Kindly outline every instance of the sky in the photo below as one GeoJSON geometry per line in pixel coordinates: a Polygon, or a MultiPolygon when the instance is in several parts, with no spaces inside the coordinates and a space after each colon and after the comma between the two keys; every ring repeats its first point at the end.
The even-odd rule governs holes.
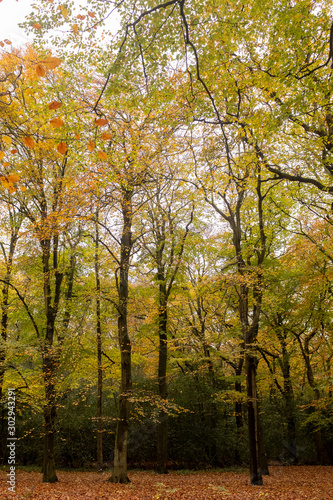
{"type": "Polygon", "coordinates": [[[23,22],[26,15],[32,11],[31,5],[33,0],[1,0],[0,7],[0,40],[8,39],[12,41],[12,44],[16,47],[25,43],[28,41],[27,35],[25,34],[24,30],[18,27],[18,23],[23,22]]]}
{"type": "MultiPolygon", "coordinates": [[[[26,16],[33,11],[31,6],[34,2],[34,0],[0,0],[0,40],[9,39],[15,47],[27,43],[29,39],[24,30],[19,28],[18,24],[24,21],[26,16]]],[[[114,33],[119,27],[119,21],[114,13],[108,20],[107,27],[111,29],[114,33]]],[[[79,5],[85,2],[76,0],[79,5]]]]}

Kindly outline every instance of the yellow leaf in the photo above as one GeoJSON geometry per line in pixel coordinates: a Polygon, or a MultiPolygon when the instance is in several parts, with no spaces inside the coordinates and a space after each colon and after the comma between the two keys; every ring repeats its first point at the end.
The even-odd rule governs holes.
{"type": "Polygon", "coordinates": [[[101,135],[101,139],[104,140],[108,140],[112,138],[112,134],[109,132],[103,132],[101,135]]]}
{"type": "Polygon", "coordinates": [[[25,192],[27,188],[25,187],[27,186],[22,185],[21,187],[20,185],[20,190],[23,192],[25,192]]]}
{"type": "Polygon", "coordinates": [[[59,58],[51,56],[49,56],[40,62],[43,64],[49,69],[53,69],[59,66],[62,62],[63,61],[59,58]]]}
{"type": "Polygon", "coordinates": [[[100,118],[95,120],[95,125],[98,126],[102,127],[103,126],[107,124],[108,124],[108,120],[107,120],[103,118],[100,118]]]}
{"type": "Polygon", "coordinates": [[[60,142],[57,147],[58,152],[63,155],[67,152],[68,148],[67,144],[63,142],[60,142]]]}
{"type": "Polygon", "coordinates": [[[2,160],[4,158],[5,154],[3,151],[0,151],[0,160],[2,160]]]}
{"type": "Polygon", "coordinates": [[[78,25],[76,24],[75,23],[72,27],[74,33],[77,34],[78,32],[78,25]]]}
{"type": "Polygon", "coordinates": [[[102,160],[106,160],[108,158],[107,153],[106,153],[102,151],[98,151],[98,152],[97,156],[102,160]]]}
{"type": "Polygon", "coordinates": [[[36,147],[35,146],[35,142],[33,138],[31,137],[26,136],[25,138],[24,136],[24,143],[27,147],[32,148],[36,147]]]}
{"type": "Polygon", "coordinates": [[[39,63],[36,67],[36,74],[41,77],[45,76],[45,68],[40,64],[39,63]]]}
{"type": "Polygon", "coordinates": [[[66,18],[68,15],[68,10],[65,8],[63,8],[61,12],[63,17],[66,18]]]}
{"type": "Polygon", "coordinates": [[[7,144],[11,144],[12,140],[9,136],[3,136],[2,138],[5,143],[7,144]]]}
{"type": "Polygon", "coordinates": [[[48,107],[50,110],[54,110],[59,109],[62,105],[62,103],[58,101],[51,101],[53,102],[49,103],[48,107]]]}
{"type": "Polygon", "coordinates": [[[41,24],[37,23],[35,23],[31,26],[35,29],[41,29],[42,25],[41,27],[41,24]]]}
{"type": "Polygon", "coordinates": [[[51,119],[50,122],[51,126],[55,128],[59,128],[63,126],[64,125],[64,121],[62,119],[58,118],[53,118],[55,119],[51,119]]]}
{"type": "Polygon", "coordinates": [[[87,145],[87,148],[89,152],[92,152],[95,148],[95,143],[93,141],[89,141],[87,145]]]}

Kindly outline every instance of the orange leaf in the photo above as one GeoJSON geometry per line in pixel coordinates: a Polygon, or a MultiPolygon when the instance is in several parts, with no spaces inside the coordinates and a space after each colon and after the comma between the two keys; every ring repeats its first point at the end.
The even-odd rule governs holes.
{"type": "Polygon", "coordinates": [[[102,160],[106,160],[108,158],[107,153],[106,153],[102,151],[98,151],[98,152],[97,156],[102,160]]]}
{"type": "Polygon", "coordinates": [[[77,19],[84,21],[82,20],[84,20],[86,16],[82,15],[78,14],[80,15],[77,15],[77,19]]]}
{"type": "Polygon", "coordinates": [[[60,142],[57,147],[58,152],[63,155],[67,152],[68,148],[67,144],[63,142],[60,142]]]}
{"type": "Polygon", "coordinates": [[[101,135],[101,139],[104,140],[108,140],[112,138],[112,134],[109,132],[103,132],[101,135]]]}
{"type": "Polygon", "coordinates": [[[43,64],[49,69],[53,69],[59,66],[62,62],[63,61],[59,58],[50,56],[48,57],[47,57],[43,60],[40,62],[43,64]]]}
{"type": "Polygon", "coordinates": [[[4,47],[4,44],[1,40],[0,42],[0,46],[3,47],[4,47]]]}
{"type": "Polygon", "coordinates": [[[55,128],[59,128],[63,126],[64,125],[64,121],[62,119],[58,118],[53,118],[55,119],[51,119],[50,122],[51,126],[55,128]]]}
{"type": "Polygon", "coordinates": [[[8,162],[4,162],[3,165],[5,168],[9,166],[11,164],[8,162]]]}
{"type": "Polygon", "coordinates": [[[24,186],[20,186],[20,190],[23,192],[25,192],[27,190],[26,186],[22,185],[24,186]]]}
{"type": "Polygon", "coordinates": [[[17,149],[13,149],[9,152],[11,152],[11,154],[15,154],[19,151],[17,149]]]}
{"type": "Polygon", "coordinates": [[[95,13],[94,13],[90,11],[89,10],[88,15],[92,18],[94,18],[95,17],[95,13]]]}
{"type": "Polygon", "coordinates": [[[79,140],[80,139],[80,135],[76,133],[75,136],[74,134],[75,139],[79,140]]]}
{"type": "Polygon", "coordinates": [[[10,40],[6,39],[3,41],[8,45],[12,44],[12,42],[10,40]]]}
{"type": "Polygon", "coordinates": [[[75,23],[72,27],[74,33],[77,34],[78,32],[78,25],[76,24],[75,23]]]}
{"type": "Polygon", "coordinates": [[[42,65],[38,64],[36,67],[36,74],[41,77],[45,76],[45,69],[42,65]]]}
{"type": "Polygon", "coordinates": [[[24,136],[24,143],[27,147],[32,148],[36,147],[35,146],[35,142],[33,138],[31,137],[26,136],[25,138],[24,136]]]}
{"type": "Polygon", "coordinates": [[[42,25],[41,27],[41,24],[37,23],[35,23],[31,26],[35,29],[41,29],[42,25]]]}
{"type": "Polygon", "coordinates": [[[98,126],[102,127],[103,126],[107,124],[108,124],[108,120],[107,120],[103,118],[100,118],[95,120],[95,125],[98,126]]]}
{"type": "Polygon", "coordinates": [[[89,141],[87,145],[87,148],[89,152],[92,152],[95,148],[95,143],[93,141],[89,141]]]}
{"type": "Polygon", "coordinates": [[[51,101],[53,102],[49,103],[48,107],[50,110],[54,110],[59,109],[62,105],[62,103],[58,101],[51,101]]]}
{"type": "Polygon", "coordinates": [[[8,181],[12,183],[15,183],[19,181],[20,177],[18,174],[9,174],[7,177],[8,181]]]}

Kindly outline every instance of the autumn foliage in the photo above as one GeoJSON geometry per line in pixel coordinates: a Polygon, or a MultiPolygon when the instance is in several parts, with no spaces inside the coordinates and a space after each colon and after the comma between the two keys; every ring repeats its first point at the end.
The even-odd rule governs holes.
{"type": "MultiPolygon", "coordinates": [[[[6,390],[13,386],[17,392],[18,465],[36,463],[43,471],[42,483],[39,473],[17,472],[16,495],[8,496],[3,472],[0,498],[177,498],[332,499],[333,427],[333,313],[332,178],[333,174],[332,29],[331,4],[325,0],[314,3],[301,1],[202,2],[173,0],[161,4],[148,1],[65,3],[38,0],[25,25],[35,37],[35,44],[16,49],[8,38],[0,42],[0,361],[0,443],[6,443],[6,390]],[[250,467],[250,482],[243,472],[215,472],[215,467],[250,467]],[[84,467],[101,471],[71,474],[58,469],[84,467]],[[160,473],[130,471],[130,467],[154,467],[160,473]],[[195,473],[166,472],[170,469],[206,469],[195,473]],[[117,11],[116,34],[107,25],[117,11]]],[[[6,464],[6,444],[0,444],[1,461],[6,464]]]]}

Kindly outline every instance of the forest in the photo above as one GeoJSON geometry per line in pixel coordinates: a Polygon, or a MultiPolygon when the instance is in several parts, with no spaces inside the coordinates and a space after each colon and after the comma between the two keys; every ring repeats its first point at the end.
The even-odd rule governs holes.
{"type": "Polygon", "coordinates": [[[293,470],[322,471],[333,464],[333,243],[331,238],[333,221],[333,8],[328,0],[199,0],[94,0],[79,1],[36,0],[23,26],[33,41],[16,48],[10,39],[0,40],[0,412],[0,463],[15,485],[15,468],[36,468],[39,483],[66,482],[60,470],[98,470],[109,484],[139,484],[138,469],[156,471],[156,496],[129,496],[125,498],[239,498],[333,498],[329,496],[249,496],[231,495],[222,485],[207,495],[178,496],[171,474],[182,471],[246,470],[246,483],[260,487],[269,479],[270,467],[283,466],[292,483],[293,470]]]}

